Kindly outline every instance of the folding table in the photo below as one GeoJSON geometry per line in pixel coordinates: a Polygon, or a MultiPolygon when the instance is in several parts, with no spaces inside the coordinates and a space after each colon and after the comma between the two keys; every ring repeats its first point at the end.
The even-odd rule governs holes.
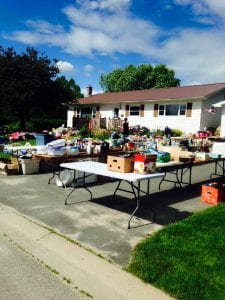
{"type": "Polygon", "coordinates": [[[130,193],[133,195],[136,201],[136,206],[131,215],[128,222],[128,230],[130,227],[131,220],[138,209],[139,209],[140,195],[142,193],[149,196],[150,194],[150,179],[156,178],[163,177],[164,173],[141,174],[137,174],[132,172],[128,173],[123,173],[111,171],[107,169],[107,164],[98,162],[90,161],[79,161],[81,162],[62,163],[59,167],[77,171],[81,171],[85,175],[81,178],[76,178],[74,173],[74,186],[65,199],[65,206],[69,197],[77,187],[84,187],[90,194],[92,200],[92,193],[85,183],[85,178],[91,174],[95,174],[112,178],[119,180],[115,190],[113,194],[113,198],[115,199],[116,193],[119,191],[130,193]],[[131,189],[130,190],[122,188],[121,187],[122,180],[128,183],[131,189]],[[145,192],[141,187],[141,181],[144,181],[147,180],[147,189],[145,192]],[[82,183],[77,186],[75,185],[82,179],[82,183]]]}

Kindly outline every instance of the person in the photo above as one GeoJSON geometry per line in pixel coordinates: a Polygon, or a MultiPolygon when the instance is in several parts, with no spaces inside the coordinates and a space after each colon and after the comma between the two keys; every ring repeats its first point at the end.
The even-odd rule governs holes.
{"type": "Polygon", "coordinates": [[[124,136],[128,136],[129,134],[129,125],[128,120],[129,119],[125,118],[123,124],[123,134],[124,136]]]}
{"type": "Polygon", "coordinates": [[[167,125],[164,130],[164,133],[167,138],[171,138],[171,130],[167,125]]]}

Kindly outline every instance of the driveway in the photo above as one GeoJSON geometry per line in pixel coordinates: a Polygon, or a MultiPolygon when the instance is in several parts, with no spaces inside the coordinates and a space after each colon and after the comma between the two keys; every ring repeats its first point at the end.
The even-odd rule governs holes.
{"type": "Polygon", "coordinates": [[[0,203],[13,208],[20,213],[33,220],[55,230],[63,235],[68,237],[94,252],[112,261],[116,264],[122,267],[128,263],[132,250],[137,243],[147,236],[157,231],[167,224],[181,220],[195,212],[203,210],[210,206],[200,201],[201,191],[201,183],[209,179],[209,174],[213,169],[213,164],[193,168],[193,185],[188,188],[178,188],[174,189],[172,184],[168,182],[163,183],[161,191],[158,187],[160,179],[154,179],[151,183],[151,196],[149,199],[145,196],[141,198],[141,204],[139,209],[132,220],[131,229],[127,229],[127,223],[131,213],[135,207],[136,202],[123,192],[114,201],[112,195],[116,185],[115,181],[104,182],[97,184],[91,184],[90,188],[93,194],[94,199],[89,201],[89,194],[86,190],[79,188],[69,198],[68,205],[64,205],[64,199],[70,189],[58,187],[53,179],[52,184],[48,184],[48,180],[51,174],[43,174],[10,176],[0,175],[0,182],[1,188],[0,199],[0,203]],[[152,216],[152,208],[155,212],[156,218],[153,223],[152,216]]]}

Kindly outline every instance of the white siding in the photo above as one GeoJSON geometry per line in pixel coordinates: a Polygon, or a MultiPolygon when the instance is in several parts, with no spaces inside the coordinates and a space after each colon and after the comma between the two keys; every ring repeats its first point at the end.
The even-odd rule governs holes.
{"type": "Polygon", "coordinates": [[[70,110],[68,110],[67,113],[67,127],[73,127],[73,121],[74,111],[70,110]]]}
{"type": "MultiPolygon", "coordinates": [[[[155,117],[153,116],[154,110],[154,103],[144,103],[144,117],[136,116],[128,116],[129,126],[133,126],[137,125],[144,126],[152,130],[163,129],[167,126],[173,129],[179,129],[186,133],[190,133],[197,132],[200,128],[201,101],[194,101],[192,104],[192,117],[180,116],[159,116],[155,117]]],[[[100,108],[101,113],[101,117],[112,118],[113,116],[113,112],[115,105],[101,105],[100,108]]],[[[124,118],[125,116],[125,108],[126,104],[122,104],[119,113],[119,117],[124,118]]],[[[131,106],[136,106],[140,105],[140,103],[132,103],[131,106]]],[[[176,104],[181,102],[174,101],[170,104],[176,104]]],[[[163,105],[168,104],[168,102],[159,102],[163,105]]],[[[192,102],[190,101],[182,102],[183,103],[192,102]]]]}
{"type": "Polygon", "coordinates": [[[212,114],[206,111],[211,106],[216,103],[224,100],[224,93],[220,93],[216,95],[215,95],[204,101],[203,100],[202,106],[201,121],[200,130],[202,130],[205,128],[218,128],[216,127],[220,126],[221,120],[221,108],[216,108],[216,110],[217,110],[215,114],[212,114]]]}
{"type": "Polygon", "coordinates": [[[225,105],[223,105],[222,110],[221,125],[221,130],[220,135],[221,137],[225,137],[225,105]]]}

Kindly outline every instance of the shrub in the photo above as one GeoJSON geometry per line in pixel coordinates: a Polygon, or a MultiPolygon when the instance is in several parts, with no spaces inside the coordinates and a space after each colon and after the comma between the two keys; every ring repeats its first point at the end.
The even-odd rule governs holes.
{"type": "Polygon", "coordinates": [[[184,132],[179,129],[172,129],[171,132],[171,136],[172,136],[176,137],[177,135],[177,137],[182,135],[183,133],[184,132]]]}
{"type": "Polygon", "coordinates": [[[80,128],[79,133],[80,137],[85,138],[93,136],[92,135],[91,131],[85,126],[84,126],[80,128]]]}
{"type": "Polygon", "coordinates": [[[92,130],[92,136],[94,139],[103,140],[101,141],[106,140],[110,138],[110,134],[108,130],[104,129],[100,129],[96,130],[92,130]]]}

